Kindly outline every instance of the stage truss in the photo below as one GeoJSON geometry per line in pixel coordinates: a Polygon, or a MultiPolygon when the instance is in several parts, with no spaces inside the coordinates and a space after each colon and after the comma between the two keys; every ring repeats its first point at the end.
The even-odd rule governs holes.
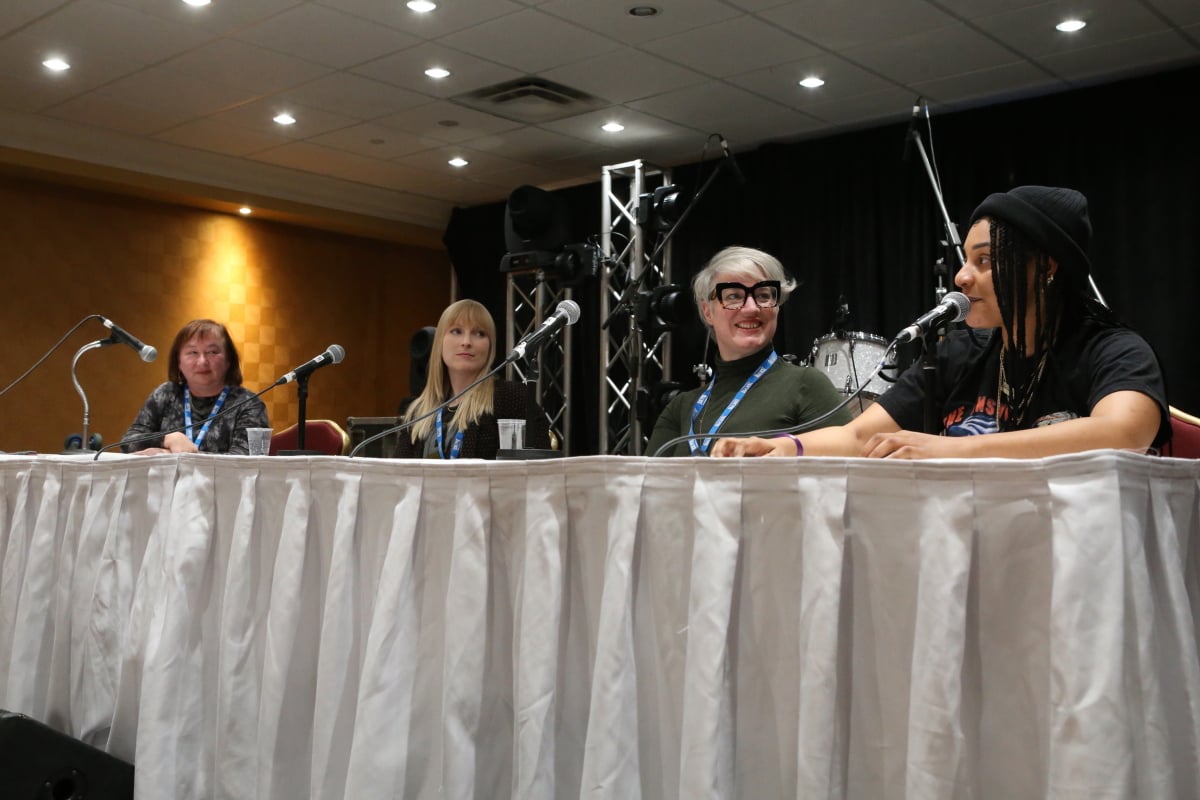
{"type": "MultiPolygon", "coordinates": [[[[571,388],[571,327],[567,326],[554,338],[506,368],[506,378],[533,384],[535,397],[547,415],[551,430],[561,443],[563,454],[569,457],[571,441],[570,402],[571,388]]],[[[546,318],[552,315],[562,300],[571,299],[571,289],[559,287],[541,269],[508,272],[506,284],[506,348],[509,352],[528,334],[536,330],[546,318]]]]}
{"type": "Polygon", "coordinates": [[[644,233],[637,220],[639,197],[671,182],[669,172],[637,160],[602,168],[601,246],[603,266],[600,277],[600,355],[599,452],[608,454],[641,455],[654,421],[643,418],[649,405],[648,390],[670,377],[670,333],[647,333],[640,330],[634,317],[637,290],[650,291],[670,282],[670,243],[653,264],[654,236],[644,233]]]}

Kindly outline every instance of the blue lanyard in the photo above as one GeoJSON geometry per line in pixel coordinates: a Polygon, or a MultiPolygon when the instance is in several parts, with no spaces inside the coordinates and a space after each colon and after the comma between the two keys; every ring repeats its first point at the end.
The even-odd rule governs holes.
{"type": "Polygon", "coordinates": [[[455,459],[459,457],[464,435],[463,429],[460,429],[456,432],[449,455],[445,454],[443,439],[443,410],[439,408],[436,418],[435,426],[436,432],[436,445],[438,454],[441,459],[455,459]]]}
{"type": "Polygon", "coordinates": [[[198,449],[210,427],[212,420],[221,409],[230,390],[228,386],[224,387],[207,419],[197,435],[193,437],[192,431],[193,427],[190,390],[185,385],[184,390],[185,399],[184,408],[185,433],[198,449]]]}
{"type": "MultiPolygon", "coordinates": [[[[773,365],[778,357],[773,349],[770,354],[746,381],[734,396],[707,433],[716,434],[722,425],[752,387],[773,365]]],[[[694,406],[689,425],[689,435],[695,435],[695,424],[708,400],[716,380],[715,375],[702,394],[697,400],[694,406]]],[[[688,442],[690,450],[693,455],[699,452],[707,452],[713,439],[707,439],[700,440],[693,439],[688,442]]]]}

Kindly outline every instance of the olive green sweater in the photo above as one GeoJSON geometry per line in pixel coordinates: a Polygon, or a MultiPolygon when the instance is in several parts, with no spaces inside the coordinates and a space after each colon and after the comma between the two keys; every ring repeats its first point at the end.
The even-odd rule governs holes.
{"type": "MultiPolygon", "coordinates": [[[[844,399],[825,374],[815,368],[795,366],[780,359],[755,383],[723,424],[720,433],[724,434],[796,427],[818,417],[836,406],[844,399]]],[[[772,351],[768,347],[757,353],[729,363],[717,358],[712,393],[696,422],[695,433],[707,433],[740,388],[772,351]]],[[[653,456],[661,446],[671,439],[689,433],[689,425],[694,405],[704,389],[699,388],[674,396],[658,418],[644,453],[653,456]]],[[[816,427],[845,424],[852,420],[851,412],[843,408],[816,427]]],[[[691,454],[687,442],[682,442],[663,455],[686,456],[691,454]]]]}

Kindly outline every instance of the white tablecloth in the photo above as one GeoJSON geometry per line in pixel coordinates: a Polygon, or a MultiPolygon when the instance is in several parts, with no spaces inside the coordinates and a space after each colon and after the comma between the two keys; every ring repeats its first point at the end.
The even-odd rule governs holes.
{"type": "Polygon", "coordinates": [[[0,707],[24,713],[136,763],[138,799],[181,798],[922,798],[1192,798],[1200,796],[1200,568],[1200,462],[1105,452],[1035,461],[878,462],[853,459],[729,460],[593,457],[535,462],[454,462],[192,456],[114,457],[95,462],[64,457],[0,457],[0,707]]]}

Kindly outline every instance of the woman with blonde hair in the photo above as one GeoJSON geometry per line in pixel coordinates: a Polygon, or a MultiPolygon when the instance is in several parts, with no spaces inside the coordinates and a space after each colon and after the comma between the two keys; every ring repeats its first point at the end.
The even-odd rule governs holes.
{"type": "Polygon", "coordinates": [[[500,445],[497,419],[524,419],[526,423],[525,447],[549,449],[550,445],[548,422],[545,414],[530,395],[524,384],[490,377],[477,384],[447,407],[439,409],[442,404],[468,387],[491,369],[496,356],[496,327],[492,316],[482,304],[472,300],[460,300],[447,307],[440,317],[435,333],[425,388],[403,415],[404,422],[413,422],[412,426],[401,433],[395,454],[399,458],[472,458],[495,459],[500,445]]]}

